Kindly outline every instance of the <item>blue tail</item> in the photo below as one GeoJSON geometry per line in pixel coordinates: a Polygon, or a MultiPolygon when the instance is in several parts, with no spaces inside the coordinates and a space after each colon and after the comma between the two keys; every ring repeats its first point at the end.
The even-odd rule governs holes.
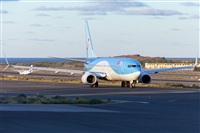
{"type": "Polygon", "coordinates": [[[89,29],[88,23],[89,22],[85,21],[86,27],[86,40],[87,38],[86,43],[86,48],[87,58],[97,58],[97,57],[93,50],[92,42],[89,29]]]}

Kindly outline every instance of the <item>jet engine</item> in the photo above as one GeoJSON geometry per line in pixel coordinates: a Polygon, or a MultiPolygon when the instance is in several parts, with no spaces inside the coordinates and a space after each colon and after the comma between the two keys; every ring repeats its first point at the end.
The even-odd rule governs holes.
{"type": "Polygon", "coordinates": [[[140,75],[138,81],[139,83],[150,84],[151,83],[151,79],[152,79],[150,75],[145,73],[144,73],[140,75]]]}
{"type": "Polygon", "coordinates": [[[95,84],[97,80],[97,78],[94,74],[90,73],[85,73],[82,77],[81,79],[83,83],[88,84],[95,84]]]}

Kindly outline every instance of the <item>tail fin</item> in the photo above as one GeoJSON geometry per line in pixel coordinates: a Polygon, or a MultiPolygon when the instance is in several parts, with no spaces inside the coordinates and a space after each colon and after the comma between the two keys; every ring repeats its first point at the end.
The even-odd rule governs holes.
{"type": "Polygon", "coordinates": [[[93,50],[92,42],[89,29],[88,23],[89,22],[85,21],[86,27],[86,40],[87,38],[86,43],[87,46],[86,47],[87,58],[97,58],[97,57],[93,50]]]}
{"type": "Polygon", "coordinates": [[[34,66],[32,65],[31,65],[29,70],[32,74],[33,70],[32,67],[34,66]]]}
{"type": "Polygon", "coordinates": [[[197,57],[196,57],[194,66],[195,68],[198,64],[198,54],[197,57]]]}

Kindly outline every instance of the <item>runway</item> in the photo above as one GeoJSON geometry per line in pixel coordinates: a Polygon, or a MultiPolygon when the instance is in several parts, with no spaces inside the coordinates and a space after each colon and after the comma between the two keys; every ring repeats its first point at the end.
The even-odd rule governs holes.
{"type": "Polygon", "coordinates": [[[87,98],[95,97],[105,99],[110,99],[116,102],[110,104],[92,105],[4,105],[0,104],[0,133],[53,133],[57,132],[62,133],[200,133],[200,115],[199,111],[200,105],[199,89],[177,88],[165,88],[143,87],[137,87],[136,89],[122,88],[112,85],[101,85],[100,88],[90,88],[86,85],[80,84],[58,83],[31,82],[23,81],[1,81],[1,96],[14,96],[23,93],[29,96],[34,96],[41,94],[49,97],[57,95],[61,95],[71,97],[89,97],[87,98]]]}

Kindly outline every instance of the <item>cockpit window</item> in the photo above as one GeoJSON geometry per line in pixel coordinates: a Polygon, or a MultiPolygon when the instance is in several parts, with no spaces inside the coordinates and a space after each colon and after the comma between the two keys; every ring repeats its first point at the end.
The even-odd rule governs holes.
{"type": "Polygon", "coordinates": [[[128,65],[129,68],[134,67],[136,67],[136,65],[128,65]]]}
{"type": "Polygon", "coordinates": [[[142,67],[139,65],[128,65],[129,68],[136,67],[142,67]]]}

